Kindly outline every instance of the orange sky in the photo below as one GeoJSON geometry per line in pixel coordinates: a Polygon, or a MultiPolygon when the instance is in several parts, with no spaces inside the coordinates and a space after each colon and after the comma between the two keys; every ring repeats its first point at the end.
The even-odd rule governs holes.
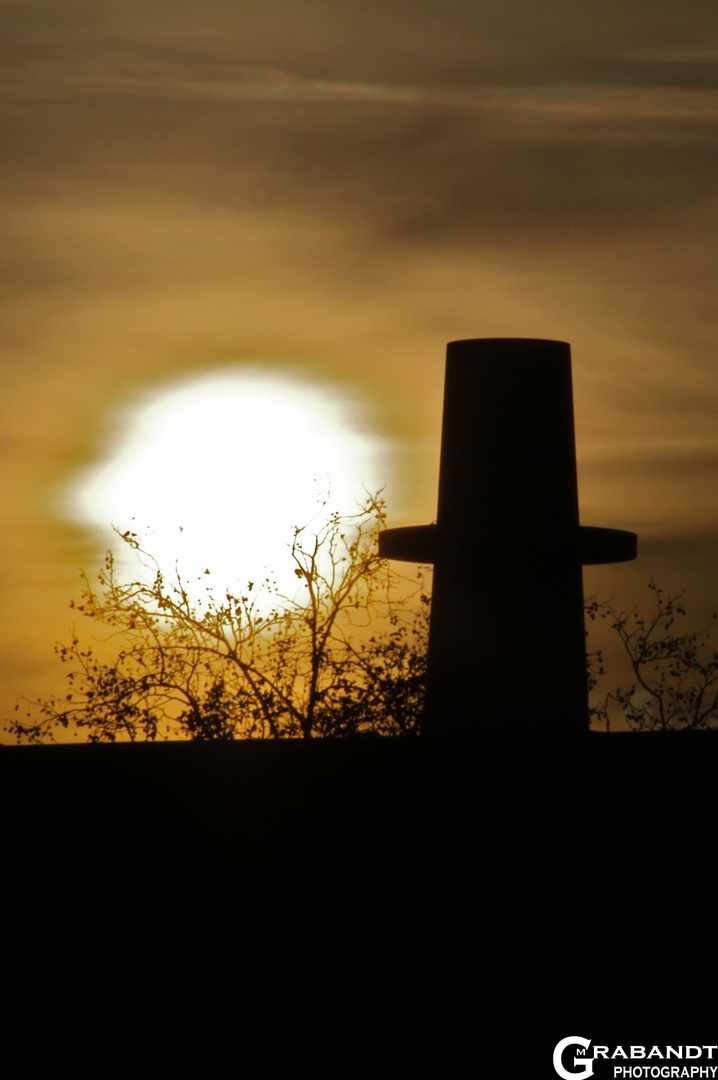
{"type": "MultiPolygon", "coordinates": [[[[49,0],[0,3],[3,24],[0,105],[5,142],[2,220],[2,368],[0,701],[7,716],[19,694],[44,694],[63,685],[51,646],[66,635],[80,566],[93,570],[103,555],[96,538],[57,518],[50,509],[57,490],[79,465],[94,461],[114,412],[142,388],[238,361],[288,365],[361,397],[394,448],[388,480],[393,525],[428,522],[435,514],[444,343],[461,337],[554,337],[572,342],[582,522],[638,531],[640,562],[586,572],[586,590],[632,602],[652,574],[670,589],[688,587],[688,610],[699,616],[718,600],[718,423],[718,242],[718,10],[712,0],[687,0],[677,7],[654,0],[486,0],[170,0],[49,0]]],[[[241,491],[241,469],[226,481],[241,491]]]]}

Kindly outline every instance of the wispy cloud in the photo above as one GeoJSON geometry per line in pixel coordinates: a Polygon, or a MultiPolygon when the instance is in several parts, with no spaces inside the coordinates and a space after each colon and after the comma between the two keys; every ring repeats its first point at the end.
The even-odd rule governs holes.
{"type": "Polygon", "coordinates": [[[35,64],[21,70],[6,70],[0,77],[0,94],[6,98],[78,97],[117,97],[166,98],[250,102],[254,101],[298,103],[339,102],[471,110],[505,116],[532,117],[556,123],[599,120],[718,119],[718,88],[692,88],[668,86],[629,86],[582,83],[521,87],[483,85],[463,88],[364,82],[313,78],[288,71],[257,67],[210,68],[195,75],[180,67],[118,67],[114,71],[106,65],[63,65],[35,64]]]}
{"type": "Polygon", "coordinates": [[[718,65],[718,43],[712,42],[699,45],[669,45],[635,48],[619,54],[625,59],[632,60],[652,61],[680,64],[713,64],[718,65]]]}

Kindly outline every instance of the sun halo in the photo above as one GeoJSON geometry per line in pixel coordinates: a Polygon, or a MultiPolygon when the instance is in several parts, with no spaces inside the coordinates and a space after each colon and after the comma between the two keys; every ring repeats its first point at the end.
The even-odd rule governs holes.
{"type": "Polygon", "coordinates": [[[332,511],[349,514],[383,486],[384,444],[366,424],[366,407],[327,383],[254,366],[240,365],[155,388],[134,402],[119,415],[100,461],[77,477],[64,497],[65,512],[91,529],[116,554],[119,573],[137,575],[138,569],[112,529],[137,532],[166,575],[174,573],[175,564],[197,598],[211,581],[216,596],[271,575],[281,592],[295,593],[298,584],[289,552],[294,525],[318,530],[332,511]]]}

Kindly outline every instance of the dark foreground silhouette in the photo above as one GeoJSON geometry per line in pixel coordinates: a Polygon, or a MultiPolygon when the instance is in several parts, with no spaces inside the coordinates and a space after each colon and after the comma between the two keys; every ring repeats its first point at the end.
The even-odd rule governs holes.
{"type": "Polygon", "coordinates": [[[484,739],[461,743],[390,739],[14,747],[0,748],[6,974],[60,973],[113,974],[230,970],[238,977],[253,971],[293,970],[379,971],[504,970],[550,965],[597,968],[713,964],[718,956],[716,921],[710,917],[714,884],[713,851],[718,815],[715,775],[718,739],[709,733],[484,739]]]}

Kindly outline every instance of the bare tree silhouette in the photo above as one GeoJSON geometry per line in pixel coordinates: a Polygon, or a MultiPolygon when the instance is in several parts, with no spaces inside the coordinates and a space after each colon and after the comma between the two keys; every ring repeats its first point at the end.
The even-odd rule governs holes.
{"type": "MultiPolygon", "coordinates": [[[[716,622],[716,613],[705,627],[680,633],[675,629],[676,621],[687,617],[682,594],[671,596],[651,580],[648,586],[653,594],[653,611],[643,615],[634,607],[626,611],[619,611],[609,602],[600,603],[594,597],[587,602],[587,613],[591,619],[607,619],[618,636],[629,659],[634,679],[628,686],[609,691],[594,711],[609,728],[612,714],[622,717],[631,728],[640,731],[696,730],[712,727],[718,722],[718,652],[710,648],[711,631],[716,622]]],[[[600,654],[594,654],[595,667],[605,675],[600,654]]]]}
{"type": "Polygon", "coordinates": [[[412,582],[397,575],[377,553],[377,533],[385,526],[386,506],[378,494],[369,498],[353,517],[332,513],[315,529],[310,524],[294,529],[289,551],[298,585],[296,595],[283,595],[271,578],[216,597],[209,586],[197,602],[178,571],[170,580],[133,531],[118,534],[149,571],[149,580],[121,581],[113,555],[108,553],[95,588],[85,573],[80,600],[70,605],[120,646],[109,661],[101,657],[107,648],[84,644],[75,630],[69,644],[56,646],[61,661],[69,666],[67,695],[26,703],[26,717],[14,719],[6,729],[20,741],[53,741],[61,729],[94,741],[128,740],[274,738],[416,733],[423,701],[429,601],[422,577],[412,582]]]}

